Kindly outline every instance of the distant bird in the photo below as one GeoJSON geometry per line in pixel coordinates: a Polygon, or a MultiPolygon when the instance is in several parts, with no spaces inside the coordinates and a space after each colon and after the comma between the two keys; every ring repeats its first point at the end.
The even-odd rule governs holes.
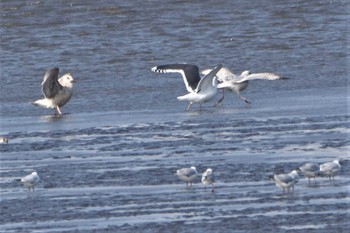
{"type": "Polygon", "coordinates": [[[191,187],[194,179],[198,176],[198,171],[197,173],[196,167],[193,166],[189,168],[184,168],[177,170],[176,175],[182,180],[186,182],[186,186],[188,186],[190,184],[191,187]]]}
{"type": "Polygon", "coordinates": [[[37,172],[33,171],[35,172],[32,172],[31,174],[24,177],[20,179],[18,179],[16,180],[22,183],[24,187],[28,188],[30,192],[31,187],[34,193],[34,188],[35,186],[39,181],[40,180],[38,175],[37,172]]]}
{"type": "Polygon", "coordinates": [[[73,86],[74,80],[70,73],[67,73],[58,79],[59,68],[52,68],[47,71],[41,84],[42,88],[42,92],[45,98],[38,100],[34,101],[33,104],[39,106],[49,108],[55,108],[57,113],[60,115],[62,115],[60,108],[66,104],[71,98],[73,93],[73,86]]]}
{"type": "Polygon", "coordinates": [[[339,162],[339,160],[333,160],[335,161],[325,163],[320,165],[320,173],[325,174],[329,176],[329,179],[330,181],[332,176],[334,181],[334,178],[335,174],[341,170],[341,166],[339,162]]]}
{"type": "MultiPolygon", "coordinates": [[[[223,93],[222,98],[218,101],[216,105],[218,105],[223,101],[224,97],[224,91],[226,90],[234,92],[245,102],[247,103],[251,103],[247,98],[240,96],[240,92],[246,89],[250,80],[260,79],[267,80],[273,80],[290,79],[285,77],[281,77],[273,73],[251,73],[248,71],[243,71],[241,75],[237,76],[231,72],[228,68],[224,67],[216,74],[219,83],[217,86],[218,89],[223,89],[223,93]]],[[[206,74],[210,72],[211,71],[210,69],[206,69],[201,72],[202,74],[206,74]]]]}
{"type": "Polygon", "coordinates": [[[315,183],[316,181],[315,179],[317,175],[318,177],[319,171],[319,165],[315,163],[305,163],[305,164],[299,167],[300,171],[302,172],[304,176],[308,178],[310,184],[310,178],[314,178],[315,183]]]}
{"type": "Polygon", "coordinates": [[[1,136],[0,139],[0,144],[8,144],[9,141],[8,138],[4,137],[1,136]]]}
{"type": "Polygon", "coordinates": [[[213,172],[211,168],[208,168],[202,175],[202,176],[201,180],[204,185],[205,185],[205,190],[207,185],[212,185],[212,192],[216,191],[215,190],[214,186],[215,178],[213,172]]]}
{"type": "Polygon", "coordinates": [[[298,172],[295,170],[293,170],[293,171],[287,174],[274,174],[272,178],[272,179],[275,183],[277,187],[279,187],[283,189],[283,194],[285,191],[289,192],[291,187],[294,192],[294,186],[299,180],[298,172]]]}
{"type": "Polygon", "coordinates": [[[217,87],[216,73],[221,69],[222,65],[219,65],[209,72],[201,79],[200,76],[198,67],[196,65],[184,64],[169,64],[167,65],[163,65],[154,67],[151,69],[153,72],[164,73],[179,73],[182,75],[186,88],[189,93],[185,95],[177,97],[178,100],[183,101],[189,101],[190,103],[188,106],[187,110],[189,110],[193,103],[199,103],[201,109],[201,104],[210,101],[214,97],[217,92],[217,87]]]}

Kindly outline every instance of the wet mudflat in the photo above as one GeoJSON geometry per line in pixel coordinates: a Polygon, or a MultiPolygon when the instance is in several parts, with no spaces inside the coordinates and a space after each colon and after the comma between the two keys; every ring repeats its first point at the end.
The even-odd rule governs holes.
{"type": "MultiPolygon", "coordinates": [[[[240,109],[235,116],[231,113],[239,110],[229,107],[214,108],[208,107],[203,110],[162,115],[163,121],[157,117],[158,113],[141,113],[127,124],[125,120],[117,121],[112,113],[101,116],[88,115],[89,119],[98,118],[93,126],[84,128],[78,121],[86,122],[86,116],[67,116],[51,124],[60,124],[66,121],[62,130],[39,131],[34,123],[28,131],[7,133],[12,143],[1,146],[2,155],[1,200],[1,229],[5,232],[63,232],[67,231],[90,232],[108,232],[112,231],[135,232],[200,232],[204,230],[219,232],[232,228],[234,232],[261,231],[292,232],[296,230],[311,232],[344,232],[349,226],[349,165],[349,123],[347,115],[330,113],[321,115],[285,116],[276,112],[265,111],[264,107],[240,109]],[[341,159],[343,163],[342,170],[333,182],[326,177],[319,177],[311,184],[301,175],[294,192],[285,195],[267,177],[275,172],[288,172],[307,162],[323,163],[334,159],[341,159]],[[188,187],[174,175],[177,169],[194,165],[202,173],[210,166],[216,174],[215,192],[201,184],[199,177],[192,187],[188,187]],[[42,180],[34,193],[30,193],[13,180],[24,175],[29,168],[37,170],[42,180]],[[248,117],[251,113],[260,111],[262,118],[248,117]]],[[[280,107],[284,113],[293,106],[280,107]]],[[[44,125],[47,118],[43,118],[36,123],[44,125]]],[[[316,107],[308,107],[316,112],[321,110],[316,107]]],[[[336,107],[342,106],[341,101],[336,107]]],[[[124,114],[119,114],[121,120],[124,114]]]]}

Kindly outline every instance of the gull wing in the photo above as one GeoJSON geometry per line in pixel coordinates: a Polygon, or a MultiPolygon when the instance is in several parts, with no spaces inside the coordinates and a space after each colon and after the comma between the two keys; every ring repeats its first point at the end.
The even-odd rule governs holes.
{"type": "Polygon", "coordinates": [[[63,89],[62,85],[59,83],[58,78],[59,69],[57,68],[52,68],[47,71],[44,77],[44,79],[41,85],[42,85],[42,91],[46,99],[47,98],[53,98],[59,91],[63,89]]]}
{"type": "Polygon", "coordinates": [[[333,162],[330,162],[326,163],[320,165],[320,170],[323,171],[331,171],[335,170],[340,169],[339,165],[333,162]]]}
{"type": "MultiPolygon", "coordinates": [[[[239,80],[239,77],[237,76],[233,73],[226,67],[222,67],[217,73],[216,75],[219,82],[227,82],[239,80]]],[[[210,69],[206,69],[201,71],[201,74],[206,75],[212,70],[210,69]]]]}
{"type": "Polygon", "coordinates": [[[319,170],[319,165],[314,163],[307,163],[298,168],[302,171],[305,171],[314,172],[319,170]]]}
{"type": "Polygon", "coordinates": [[[279,75],[272,73],[252,73],[254,74],[250,74],[235,82],[236,83],[241,83],[247,81],[259,79],[264,80],[275,80],[286,79],[290,79],[286,77],[280,77],[279,75]]]}
{"type": "Polygon", "coordinates": [[[194,175],[196,175],[196,174],[195,170],[194,170],[190,168],[184,168],[177,170],[177,175],[185,176],[186,177],[190,177],[194,175]]]}
{"type": "Polygon", "coordinates": [[[195,91],[197,93],[203,90],[214,87],[213,84],[213,79],[216,75],[218,71],[222,68],[222,65],[220,64],[217,66],[206,75],[202,78],[198,84],[198,86],[195,91]]]}
{"type": "Polygon", "coordinates": [[[163,65],[154,67],[151,69],[153,72],[162,73],[179,73],[182,75],[186,88],[188,92],[194,92],[197,86],[200,81],[199,70],[197,66],[188,64],[166,64],[168,65],[163,65]]]}
{"type": "Polygon", "coordinates": [[[32,174],[28,175],[22,178],[21,181],[23,183],[35,183],[39,180],[38,176],[36,176],[32,174]]]}
{"type": "Polygon", "coordinates": [[[283,182],[283,183],[287,184],[294,181],[293,177],[289,176],[291,175],[285,174],[277,174],[279,175],[274,175],[274,179],[277,181],[283,182]]]}

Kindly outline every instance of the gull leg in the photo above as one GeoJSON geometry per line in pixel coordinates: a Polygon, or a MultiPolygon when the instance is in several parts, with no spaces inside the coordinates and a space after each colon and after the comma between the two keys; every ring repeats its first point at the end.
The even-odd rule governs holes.
{"type": "Polygon", "coordinates": [[[239,97],[246,103],[251,104],[251,103],[247,98],[240,96],[239,97]]]}
{"type": "Polygon", "coordinates": [[[213,183],[212,186],[212,192],[215,192],[215,188],[213,183]]]}
{"type": "Polygon", "coordinates": [[[190,103],[187,108],[187,111],[190,109],[193,103],[194,102],[190,102],[190,103]]]}
{"type": "Polygon", "coordinates": [[[58,114],[62,116],[62,113],[59,107],[60,106],[56,106],[56,110],[58,114]]]}
{"type": "Polygon", "coordinates": [[[218,107],[220,103],[224,100],[224,89],[222,89],[222,96],[217,102],[215,105],[217,107],[218,107]]]}

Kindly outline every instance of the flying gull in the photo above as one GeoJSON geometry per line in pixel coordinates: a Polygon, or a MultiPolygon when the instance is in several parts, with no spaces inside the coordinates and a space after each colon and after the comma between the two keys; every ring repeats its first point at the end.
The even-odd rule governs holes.
{"type": "Polygon", "coordinates": [[[41,84],[42,88],[42,92],[45,98],[38,100],[34,101],[33,104],[39,106],[47,108],[55,108],[58,114],[62,115],[60,108],[66,104],[70,99],[73,93],[72,89],[74,80],[70,73],[65,73],[62,77],[58,78],[59,68],[52,68],[47,71],[41,84]]]}
{"type": "Polygon", "coordinates": [[[277,187],[279,187],[283,189],[283,193],[284,193],[286,189],[288,193],[289,192],[291,187],[294,192],[294,185],[298,182],[299,178],[298,173],[296,170],[293,170],[293,171],[287,174],[274,174],[272,178],[272,179],[275,183],[277,187]]]}
{"type": "Polygon", "coordinates": [[[31,187],[34,193],[34,188],[35,186],[39,181],[40,180],[38,175],[35,171],[30,174],[22,178],[17,180],[18,181],[22,183],[24,187],[28,188],[30,192],[31,187]]]}
{"type": "MultiPolygon", "coordinates": [[[[223,93],[222,98],[218,101],[216,105],[218,105],[223,101],[224,97],[224,91],[226,90],[234,92],[245,102],[247,103],[251,103],[248,99],[242,96],[240,96],[240,92],[246,89],[250,80],[262,79],[263,80],[274,80],[289,79],[285,77],[280,77],[279,75],[272,73],[251,73],[248,71],[243,71],[241,75],[237,76],[231,72],[228,68],[224,67],[216,74],[219,83],[217,86],[218,89],[222,89],[223,93]]],[[[201,72],[202,74],[206,74],[210,72],[211,71],[210,69],[206,69],[201,72]]]]}
{"type": "Polygon", "coordinates": [[[320,165],[320,173],[325,174],[329,176],[329,179],[330,181],[332,176],[334,181],[335,172],[336,173],[341,170],[341,166],[339,162],[339,160],[333,160],[335,161],[325,163],[320,165]]]}
{"type": "Polygon", "coordinates": [[[215,178],[213,172],[211,168],[208,168],[202,175],[202,176],[201,180],[204,185],[205,185],[205,190],[207,185],[212,185],[212,192],[216,191],[215,190],[214,186],[215,178]]]}
{"type": "Polygon", "coordinates": [[[214,97],[217,92],[217,87],[216,73],[221,69],[222,65],[219,65],[209,72],[202,78],[200,78],[199,70],[196,65],[184,64],[169,64],[167,65],[163,65],[154,67],[151,69],[153,72],[164,73],[179,73],[182,75],[186,88],[189,93],[185,95],[177,97],[178,100],[183,101],[189,101],[190,103],[188,106],[187,110],[189,110],[193,103],[199,103],[201,109],[201,104],[210,101],[214,97]]]}
{"type": "Polygon", "coordinates": [[[197,172],[196,167],[193,166],[189,168],[184,168],[177,170],[176,175],[182,180],[186,182],[186,186],[188,186],[190,184],[191,187],[192,185],[193,180],[197,177],[197,172]]]}
{"type": "Polygon", "coordinates": [[[315,184],[316,182],[315,177],[318,176],[319,172],[319,165],[315,163],[305,163],[305,164],[299,167],[300,171],[302,172],[304,176],[308,178],[310,184],[310,178],[314,178],[315,184]]]}

